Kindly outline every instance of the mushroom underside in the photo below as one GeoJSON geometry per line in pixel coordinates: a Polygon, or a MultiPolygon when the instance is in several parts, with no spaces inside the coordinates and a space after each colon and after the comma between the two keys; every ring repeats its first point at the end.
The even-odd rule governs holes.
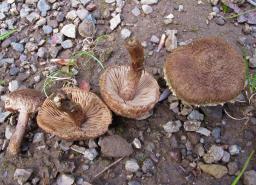
{"type": "Polygon", "coordinates": [[[240,93],[243,89],[245,84],[245,65],[241,56],[237,53],[235,49],[230,46],[225,42],[219,39],[213,38],[201,39],[189,45],[179,48],[167,57],[164,69],[165,80],[172,91],[177,97],[187,104],[201,106],[222,104],[225,102],[234,100],[240,93]]]}
{"type": "Polygon", "coordinates": [[[128,66],[114,66],[107,69],[102,75],[100,79],[100,85],[101,95],[104,100],[111,110],[113,110],[116,114],[124,116],[130,118],[137,118],[142,117],[150,111],[159,100],[159,87],[156,81],[148,72],[144,71],[141,76],[140,80],[136,89],[134,98],[132,100],[126,101],[122,98],[120,94],[120,90],[124,88],[127,78],[130,67],[128,66]]]}
{"type": "Polygon", "coordinates": [[[48,132],[67,140],[80,140],[97,137],[103,134],[108,130],[108,126],[111,124],[112,118],[111,113],[105,104],[94,94],[90,92],[85,92],[79,89],[69,88],[62,88],[67,93],[72,93],[72,101],[81,105],[85,119],[85,120],[79,127],[77,125],[69,114],[63,111],[57,110],[56,106],[52,100],[46,99],[41,109],[38,114],[37,120],[39,127],[48,132]]]}

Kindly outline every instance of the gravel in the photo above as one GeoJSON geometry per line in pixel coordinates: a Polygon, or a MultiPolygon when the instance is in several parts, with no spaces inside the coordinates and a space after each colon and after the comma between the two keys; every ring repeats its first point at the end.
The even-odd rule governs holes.
{"type": "Polygon", "coordinates": [[[110,21],[110,29],[113,30],[121,23],[121,19],[120,14],[118,14],[114,16],[110,21]]]}
{"type": "Polygon", "coordinates": [[[235,175],[239,169],[238,166],[237,162],[229,162],[227,166],[228,168],[228,174],[231,175],[235,175]]]}
{"type": "Polygon", "coordinates": [[[53,29],[52,27],[48,25],[44,25],[43,28],[42,28],[44,33],[47,34],[48,34],[52,33],[53,29]]]}
{"type": "Polygon", "coordinates": [[[138,16],[141,14],[140,11],[140,10],[137,6],[133,8],[131,12],[132,12],[133,15],[137,17],[138,16]]]}
{"type": "Polygon", "coordinates": [[[41,13],[41,16],[45,17],[47,13],[48,9],[49,11],[51,7],[49,5],[46,0],[39,0],[37,6],[37,7],[41,13]]]}
{"type": "Polygon", "coordinates": [[[24,51],[24,47],[23,44],[19,43],[18,43],[12,42],[14,43],[11,43],[12,48],[16,51],[22,53],[24,51]]]}
{"type": "Polygon", "coordinates": [[[224,151],[222,147],[216,145],[212,145],[208,151],[203,157],[203,158],[205,162],[210,164],[211,163],[217,162],[221,160],[222,159],[224,155],[224,151]]]}
{"type": "Polygon", "coordinates": [[[203,121],[204,119],[204,115],[199,112],[200,111],[194,110],[188,115],[187,119],[190,120],[194,120],[203,121]]]}
{"type": "Polygon", "coordinates": [[[137,149],[141,149],[142,145],[139,139],[137,138],[135,138],[132,143],[135,148],[137,149]]]}
{"type": "Polygon", "coordinates": [[[149,5],[153,4],[157,4],[158,2],[158,0],[141,0],[141,4],[149,5]]]}
{"type": "Polygon", "coordinates": [[[14,181],[15,179],[18,183],[19,184],[21,185],[25,183],[29,179],[32,174],[33,170],[31,169],[16,169],[14,173],[14,181]]]}
{"type": "Polygon", "coordinates": [[[183,126],[185,130],[186,131],[196,131],[200,128],[201,122],[197,121],[187,121],[185,122],[184,122],[183,126]]]}
{"type": "Polygon", "coordinates": [[[145,14],[151,14],[153,12],[153,8],[151,6],[147,5],[142,5],[142,9],[145,14]]]}
{"type": "Polygon", "coordinates": [[[61,43],[61,45],[64,49],[68,49],[73,47],[73,44],[72,40],[69,39],[64,41],[61,43]]]}
{"type": "Polygon", "coordinates": [[[76,38],[76,26],[73,24],[69,24],[65,25],[61,30],[61,33],[67,37],[72,38],[76,38]]]}
{"type": "Polygon", "coordinates": [[[20,85],[20,84],[17,80],[13,80],[9,82],[9,84],[8,88],[10,92],[12,92],[18,89],[20,85]]]}
{"type": "Polygon", "coordinates": [[[127,160],[125,164],[125,169],[130,172],[137,172],[139,169],[140,168],[136,160],[132,159],[131,160],[127,160]]]}
{"type": "Polygon", "coordinates": [[[142,171],[145,173],[152,173],[154,171],[155,167],[153,161],[151,159],[148,159],[144,160],[144,161],[142,165],[142,171]]]}
{"type": "Polygon", "coordinates": [[[228,173],[228,169],[225,166],[216,164],[207,164],[199,163],[198,165],[201,170],[206,173],[216,178],[218,178],[218,179],[223,177],[224,176],[228,173]]]}
{"type": "Polygon", "coordinates": [[[93,37],[95,35],[96,31],[95,25],[94,25],[93,21],[91,21],[86,19],[84,20],[83,21],[83,22],[79,24],[78,31],[81,36],[86,38],[87,37],[93,37]]]}
{"type": "Polygon", "coordinates": [[[131,31],[128,29],[127,28],[123,28],[121,31],[121,37],[124,39],[126,39],[130,37],[131,35],[131,31]]]}
{"type": "Polygon", "coordinates": [[[92,161],[98,156],[98,153],[96,149],[94,148],[89,148],[91,149],[86,149],[84,152],[84,157],[92,161]]]}
{"type": "Polygon", "coordinates": [[[232,155],[238,155],[240,153],[241,149],[242,148],[237,145],[232,145],[230,146],[229,147],[229,153],[232,155]]]}
{"type": "Polygon", "coordinates": [[[57,185],[71,185],[75,182],[75,178],[73,176],[65,174],[62,174],[58,176],[57,181],[57,185]]]}
{"type": "Polygon", "coordinates": [[[168,122],[164,125],[163,126],[164,130],[168,133],[174,133],[179,131],[182,125],[180,120],[175,120],[177,121],[170,121],[168,122]]]}

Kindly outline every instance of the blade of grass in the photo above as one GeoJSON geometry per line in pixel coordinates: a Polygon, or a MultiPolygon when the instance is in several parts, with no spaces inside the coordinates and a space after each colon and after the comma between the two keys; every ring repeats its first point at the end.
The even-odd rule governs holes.
{"type": "Polygon", "coordinates": [[[79,57],[83,57],[84,56],[89,57],[95,60],[102,68],[103,70],[104,68],[104,67],[101,61],[96,57],[95,57],[93,53],[89,51],[81,51],[74,53],[73,57],[74,56],[75,58],[79,57]]]}
{"type": "Polygon", "coordinates": [[[4,32],[1,36],[0,34],[0,41],[2,41],[6,39],[11,36],[11,35],[17,31],[18,30],[14,29],[9,31],[5,33],[4,32]]]}
{"type": "Polygon", "coordinates": [[[248,10],[241,13],[230,16],[226,17],[226,19],[232,19],[240,16],[251,12],[256,11],[256,8],[254,8],[249,10],[248,10]]]}
{"type": "Polygon", "coordinates": [[[244,173],[249,164],[249,163],[253,156],[255,152],[254,149],[250,154],[246,161],[245,162],[241,171],[239,174],[232,183],[231,185],[237,185],[240,179],[244,173]]]}

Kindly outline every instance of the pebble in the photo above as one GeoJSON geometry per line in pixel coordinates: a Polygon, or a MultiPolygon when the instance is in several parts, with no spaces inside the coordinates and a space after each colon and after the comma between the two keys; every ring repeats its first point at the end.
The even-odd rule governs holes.
{"type": "Polygon", "coordinates": [[[139,169],[140,168],[136,160],[132,159],[131,160],[127,160],[125,164],[125,169],[130,172],[137,172],[139,169]]]}
{"type": "Polygon", "coordinates": [[[11,112],[7,111],[5,112],[0,112],[0,123],[4,123],[4,122],[11,114],[11,112]]]}
{"type": "Polygon", "coordinates": [[[88,144],[89,148],[97,148],[98,146],[94,139],[89,139],[89,140],[88,144]]]}
{"type": "Polygon", "coordinates": [[[102,139],[99,144],[101,147],[101,151],[104,156],[111,157],[122,157],[131,155],[133,153],[133,149],[132,147],[125,139],[118,135],[113,135],[111,136],[107,136],[102,139]]]}
{"type": "Polygon", "coordinates": [[[15,179],[18,183],[19,184],[21,185],[25,183],[29,179],[32,174],[33,170],[31,169],[16,169],[14,173],[14,181],[15,179]]]}
{"type": "Polygon", "coordinates": [[[238,166],[237,162],[229,162],[227,166],[228,168],[228,174],[231,175],[235,175],[236,174],[238,170],[238,166]]]}
{"type": "Polygon", "coordinates": [[[163,126],[164,130],[168,133],[174,133],[179,131],[181,126],[182,126],[181,121],[179,120],[175,120],[177,121],[170,121],[168,122],[164,125],[163,126]]]}
{"type": "Polygon", "coordinates": [[[185,122],[184,122],[183,126],[185,130],[186,131],[196,131],[200,128],[201,122],[197,121],[187,121],[185,122]]]}
{"type": "Polygon", "coordinates": [[[95,35],[96,31],[96,29],[94,23],[91,21],[86,19],[84,20],[83,21],[83,22],[79,24],[78,30],[79,34],[83,37],[93,37],[95,35]]]}
{"type": "Polygon", "coordinates": [[[219,0],[210,0],[211,4],[214,6],[216,6],[218,4],[219,0]]]}
{"type": "Polygon", "coordinates": [[[31,42],[27,42],[25,46],[25,49],[26,47],[27,51],[32,52],[38,49],[38,47],[35,43],[31,42]]]}
{"type": "Polygon", "coordinates": [[[153,8],[151,6],[147,5],[142,5],[142,9],[145,14],[151,14],[153,12],[153,8]]]}
{"type": "Polygon", "coordinates": [[[2,58],[4,59],[0,59],[0,67],[1,67],[5,64],[13,64],[14,62],[14,58],[2,58]]]}
{"type": "Polygon", "coordinates": [[[165,41],[165,46],[166,50],[170,52],[171,51],[176,48],[177,48],[178,44],[177,38],[176,35],[178,31],[176,30],[167,30],[166,33],[167,37],[165,41]]]}
{"type": "Polygon", "coordinates": [[[182,155],[180,150],[177,148],[173,149],[172,149],[169,154],[170,158],[175,161],[180,163],[182,159],[182,155]]]}
{"type": "Polygon", "coordinates": [[[224,19],[221,17],[217,17],[215,20],[215,22],[216,24],[221,26],[225,25],[226,22],[225,19],[224,19]]]}
{"type": "Polygon", "coordinates": [[[153,161],[151,159],[147,159],[143,161],[142,167],[142,171],[145,173],[151,172],[150,173],[154,171],[155,167],[153,161]]]}
{"type": "Polygon", "coordinates": [[[157,4],[158,2],[158,0],[141,0],[141,4],[148,5],[157,4]]]}
{"type": "Polygon", "coordinates": [[[33,138],[33,143],[38,143],[44,141],[44,133],[38,132],[40,133],[36,133],[33,138]]]}
{"type": "Polygon", "coordinates": [[[65,25],[61,30],[61,33],[66,36],[70,38],[76,38],[76,26],[73,24],[69,24],[65,25]]]}
{"type": "Polygon", "coordinates": [[[52,27],[48,25],[44,25],[43,28],[42,28],[44,33],[47,34],[48,34],[52,33],[53,29],[52,27]]]}
{"type": "Polygon", "coordinates": [[[51,43],[55,45],[57,44],[61,44],[62,43],[64,39],[64,35],[61,33],[57,33],[53,34],[53,36],[51,38],[51,43]]]}
{"type": "Polygon", "coordinates": [[[233,145],[229,146],[229,153],[232,155],[238,155],[240,153],[241,149],[238,145],[233,145]]]}
{"type": "Polygon", "coordinates": [[[159,43],[160,39],[155,35],[152,35],[150,41],[153,43],[157,43],[155,44],[159,43]]]}
{"type": "Polygon", "coordinates": [[[194,110],[188,115],[187,119],[190,120],[196,120],[203,121],[204,119],[204,115],[199,112],[200,111],[194,110]]]}
{"type": "Polygon", "coordinates": [[[228,163],[230,160],[230,153],[228,152],[224,151],[224,156],[223,154],[222,160],[224,163],[228,163]]]}
{"type": "Polygon", "coordinates": [[[80,18],[79,19],[83,21],[89,14],[89,11],[87,9],[81,8],[83,9],[79,9],[76,11],[76,15],[80,18]]]}
{"type": "Polygon", "coordinates": [[[135,148],[137,149],[141,149],[142,146],[140,140],[137,138],[135,138],[132,143],[135,148]]]}
{"type": "Polygon", "coordinates": [[[12,48],[16,51],[22,53],[24,51],[24,47],[23,44],[19,43],[18,43],[12,42],[14,43],[11,43],[12,48]]]}
{"type": "Polygon", "coordinates": [[[220,13],[220,9],[216,6],[215,5],[212,9],[214,13],[215,12],[216,14],[220,13]]]}
{"type": "Polygon", "coordinates": [[[86,149],[84,152],[84,157],[92,161],[98,156],[98,153],[95,148],[89,148],[91,149],[86,149]]]}
{"type": "Polygon", "coordinates": [[[106,3],[110,4],[115,3],[115,0],[105,0],[106,3]]]}
{"type": "Polygon", "coordinates": [[[37,13],[35,12],[34,12],[30,13],[30,14],[26,16],[26,19],[31,23],[32,23],[36,21],[40,18],[40,15],[37,13]]]}
{"type": "Polygon", "coordinates": [[[93,3],[89,3],[86,7],[86,9],[90,12],[91,12],[97,9],[97,5],[93,3]]]}
{"type": "Polygon", "coordinates": [[[214,138],[217,144],[218,143],[220,142],[221,132],[221,128],[217,127],[213,129],[211,135],[212,133],[212,135],[214,138]]]}
{"type": "Polygon", "coordinates": [[[74,21],[77,17],[77,14],[75,10],[73,10],[69,11],[66,15],[66,19],[74,21]]]}
{"type": "Polygon", "coordinates": [[[15,128],[9,125],[7,125],[5,129],[5,137],[6,139],[10,139],[15,130],[15,128]]]}
{"type": "Polygon", "coordinates": [[[187,134],[186,134],[188,138],[189,141],[194,145],[198,144],[200,140],[200,138],[199,134],[198,134],[194,132],[187,132],[187,134]]]}
{"type": "Polygon", "coordinates": [[[195,146],[195,150],[196,154],[200,157],[203,157],[205,155],[205,151],[203,145],[200,143],[195,146]]]}
{"type": "Polygon", "coordinates": [[[249,170],[251,171],[246,171],[243,176],[243,181],[244,185],[255,185],[256,183],[256,171],[254,170],[249,170]]]}
{"type": "Polygon", "coordinates": [[[121,31],[121,35],[122,39],[126,39],[130,37],[131,35],[131,31],[129,29],[125,28],[124,27],[121,31]]]}
{"type": "Polygon", "coordinates": [[[61,43],[61,45],[64,49],[68,49],[73,47],[73,44],[72,40],[69,39],[64,41],[61,43]]]}
{"type": "Polygon", "coordinates": [[[212,163],[220,161],[223,157],[224,155],[224,151],[222,147],[214,145],[212,145],[208,151],[203,157],[204,161],[209,164],[212,163]]]}
{"type": "Polygon", "coordinates": [[[203,172],[208,174],[218,179],[223,177],[224,176],[228,173],[228,169],[225,166],[216,164],[207,164],[199,163],[198,166],[203,172]]]}
{"type": "Polygon", "coordinates": [[[181,12],[185,11],[184,10],[184,6],[183,5],[179,5],[178,7],[178,11],[181,12]]]}
{"type": "Polygon", "coordinates": [[[71,0],[71,5],[73,8],[77,8],[80,3],[80,1],[78,0],[71,0]]]}
{"type": "Polygon", "coordinates": [[[48,9],[49,11],[51,7],[49,5],[46,0],[39,0],[37,6],[37,7],[41,13],[41,16],[45,17],[47,13],[48,9]]]}
{"type": "Polygon", "coordinates": [[[113,18],[110,19],[110,29],[113,30],[121,23],[121,19],[120,14],[115,15],[113,18]]]}
{"type": "Polygon", "coordinates": [[[44,58],[46,55],[47,49],[43,47],[42,47],[38,49],[37,56],[41,58],[44,58]]]}
{"type": "Polygon", "coordinates": [[[20,85],[20,84],[17,80],[13,80],[9,82],[8,88],[10,92],[12,92],[18,89],[20,85]]]}
{"type": "Polygon", "coordinates": [[[11,67],[9,71],[9,73],[11,76],[15,76],[18,75],[19,71],[20,73],[20,69],[19,68],[14,66],[15,67],[11,67]]]}
{"type": "Polygon", "coordinates": [[[211,131],[206,128],[202,127],[200,127],[196,132],[202,135],[209,137],[211,135],[211,131]]]}
{"type": "Polygon", "coordinates": [[[138,16],[141,14],[140,11],[140,9],[136,6],[131,10],[133,11],[131,11],[133,15],[137,17],[138,16]]]}
{"type": "Polygon", "coordinates": [[[34,29],[35,29],[47,23],[45,22],[47,21],[46,18],[43,17],[39,19],[35,24],[34,29]]]}
{"type": "Polygon", "coordinates": [[[75,178],[73,176],[65,174],[62,174],[58,176],[57,181],[57,185],[71,185],[75,182],[75,178]]]}

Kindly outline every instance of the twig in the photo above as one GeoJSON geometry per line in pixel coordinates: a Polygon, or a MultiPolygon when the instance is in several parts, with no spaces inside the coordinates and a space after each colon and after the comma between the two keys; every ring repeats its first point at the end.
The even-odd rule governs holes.
{"type": "Polygon", "coordinates": [[[120,158],[106,167],[104,169],[94,176],[94,178],[96,178],[101,175],[110,168],[121,161],[124,157],[122,157],[120,158]]]}
{"type": "Polygon", "coordinates": [[[228,117],[229,117],[234,120],[238,121],[250,119],[248,117],[238,118],[236,118],[230,115],[226,110],[225,108],[224,111],[228,117]]]}

